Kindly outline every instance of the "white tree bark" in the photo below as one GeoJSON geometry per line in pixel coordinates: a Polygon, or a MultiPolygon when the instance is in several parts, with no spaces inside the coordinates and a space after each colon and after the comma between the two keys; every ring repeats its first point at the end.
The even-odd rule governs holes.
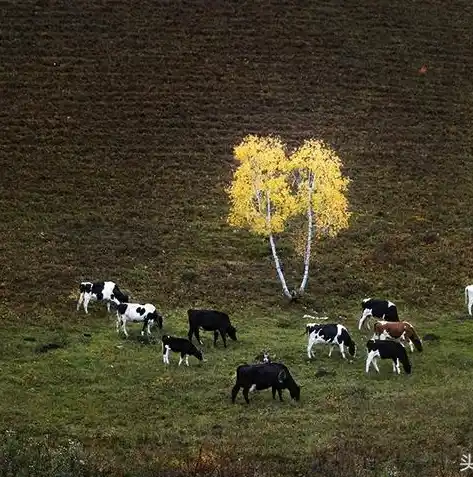
{"type": "MultiPolygon", "coordinates": [[[[269,233],[269,239],[273,256],[274,261],[277,272],[282,285],[284,295],[290,299],[294,298],[293,297],[288,288],[285,279],[277,253],[274,238],[272,233],[269,233]]],[[[266,195],[267,203],[267,212],[266,217],[267,223],[269,228],[271,217],[271,207],[269,194],[268,191],[266,195]]]]}
{"type": "Polygon", "coordinates": [[[306,247],[304,255],[304,269],[303,278],[299,290],[299,294],[303,294],[307,285],[309,270],[311,251],[311,245],[313,237],[313,220],[312,197],[313,191],[315,183],[315,179],[312,172],[309,174],[308,189],[308,202],[307,217],[308,221],[307,240],[306,247]]]}

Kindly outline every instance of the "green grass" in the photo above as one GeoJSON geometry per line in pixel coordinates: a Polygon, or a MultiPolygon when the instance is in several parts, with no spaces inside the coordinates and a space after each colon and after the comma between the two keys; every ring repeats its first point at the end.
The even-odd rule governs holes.
{"type": "MultiPolygon", "coordinates": [[[[414,475],[413,465],[418,476],[438,472],[441,465],[453,475],[458,469],[461,448],[466,452],[471,441],[473,351],[469,344],[473,339],[473,324],[446,315],[428,324],[422,320],[416,323],[421,334],[434,333],[439,340],[425,342],[424,352],[410,354],[413,365],[413,375],[393,376],[390,363],[382,362],[379,376],[372,369],[368,376],[364,373],[366,335],[356,329],[357,308],[352,310],[347,325],[351,329],[359,348],[353,363],[343,361],[337,351],[328,359],[328,347],[316,347],[316,358],[309,362],[305,351],[307,338],[302,335],[304,321],[299,313],[263,312],[249,308],[245,313],[235,313],[233,319],[239,331],[239,341],[228,343],[228,349],[212,346],[211,333],[204,334],[206,363],[190,358],[190,367],[177,367],[178,357],[173,354],[168,368],[162,362],[161,349],[156,331],[154,339],[149,340],[139,337],[140,325],[130,325],[130,338],[117,337],[113,316],[106,316],[102,306],[94,304],[85,324],[65,325],[61,329],[33,326],[21,328],[7,324],[1,331],[2,383],[0,394],[0,418],[4,429],[39,439],[48,434],[55,443],[70,440],[83,444],[91,462],[100,461],[113,449],[114,459],[107,463],[112,474],[142,475],[151,469],[176,468],[184,472],[191,461],[208,469],[236,465],[239,457],[247,463],[246,472],[257,462],[266,462],[275,475],[289,475],[293,472],[307,473],[317,463],[327,475],[342,475],[344,466],[354,473],[359,459],[373,458],[373,473],[390,463],[402,469],[403,475],[414,475]],[[276,359],[286,363],[302,389],[301,402],[292,402],[286,390],[284,402],[273,401],[269,390],[252,394],[247,407],[240,392],[235,405],[231,405],[230,392],[234,382],[236,365],[255,361],[261,349],[269,348],[276,359]],[[38,348],[47,343],[57,343],[61,348],[41,353],[38,348]],[[319,369],[335,372],[335,376],[315,377],[319,369]],[[278,463],[283,455],[289,456],[283,465],[278,463]],[[339,459],[331,462],[338,451],[339,459]]],[[[186,331],[185,309],[178,309],[166,315],[166,332],[183,336],[186,331]]]]}

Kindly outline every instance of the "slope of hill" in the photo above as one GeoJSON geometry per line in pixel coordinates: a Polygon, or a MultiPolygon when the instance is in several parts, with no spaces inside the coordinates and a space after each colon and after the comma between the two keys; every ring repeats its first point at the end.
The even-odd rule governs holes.
{"type": "MultiPolygon", "coordinates": [[[[463,288],[471,279],[473,217],[468,208],[473,200],[471,141],[473,41],[471,35],[473,5],[465,0],[339,2],[243,1],[110,2],[104,1],[53,2],[29,1],[6,4],[0,22],[2,29],[0,83],[2,91],[0,169],[0,245],[3,271],[0,283],[0,307],[4,322],[14,326],[20,321],[54,327],[85,322],[74,310],[80,280],[113,279],[140,301],[151,301],[171,316],[190,306],[224,307],[231,311],[262,310],[263,316],[281,310],[281,326],[290,326],[290,314],[300,316],[301,306],[356,317],[361,297],[388,296],[406,313],[426,322],[464,316],[463,288]],[[292,147],[309,137],[323,138],[337,150],[351,179],[349,195],[353,217],[350,229],[316,248],[305,302],[285,309],[267,243],[249,233],[230,229],[225,222],[228,206],[224,188],[230,183],[234,167],[232,148],[248,133],[278,135],[292,147]]],[[[279,242],[289,282],[300,280],[301,266],[285,236],[279,242]]]]}

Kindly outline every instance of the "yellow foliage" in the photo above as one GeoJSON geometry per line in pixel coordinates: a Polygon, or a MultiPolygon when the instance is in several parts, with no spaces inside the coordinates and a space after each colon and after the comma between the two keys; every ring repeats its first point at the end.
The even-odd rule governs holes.
{"type": "Polygon", "coordinates": [[[291,217],[307,213],[310,204],[314,219],[315,233],[318,237],[323,235],[334,236],[342,229],[348,227],[349,214],[347,200],[345,196],[349,180],[343,177],[341,171],[342,163],[335,153],[322,142],[315,140],[306,141],[288,158],[283,144],[279,138],[248,135],[234,150],[234,157],[240,164],[234,175],[234,179],[227,191],[231,204],[228,220],[229,224],[236,227],[246,228],[258,234],[265,235],[282,232],[291,217]],[[268,216],[268,199],[270,212],[268,216]]]}
{"type": "Polygon", "coordinates": [[[334,236],[341,230],[348,227],[348,222],[351,214],[348,210],[348,201],[345,195],[350,180],[343,177],[341,171],[342,163],[334,151],[327,146],[322,141],[314,140],[306,140],[290,157],[290,172],[297,178],[296,187],[296,198],[300,213],[306,213],[310,204],[315,221],[315,236],[320,237],[325,235],[334,236]],[[311,185],[313,190],[310,192],[311,185]]]}
{"type": "Polygon", "coordinates": [[[297,203],[295,198],[291,193],[286,177],[287,159],[284,146],[278,138],[268,137],[261,137],[249,135],[234,149],[234,158],[241,163],[234,175],[233,183],[227,190],[231,203],[231,210],[228,219],[229,224],[238,227],[247,228],[258,234],[266,235],[283,231],[288,218],[297,212],[297,203]],[[270,214],[268,216],[268,205],[270,214]]]}

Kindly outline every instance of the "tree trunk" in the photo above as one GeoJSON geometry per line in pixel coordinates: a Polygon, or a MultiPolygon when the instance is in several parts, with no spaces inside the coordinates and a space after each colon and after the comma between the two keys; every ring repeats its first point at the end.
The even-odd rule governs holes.
{"type": "MultiPolygon", "coordinates": [[[[283,291],[286,297],[292,300],[293,296],[287,286],[284,275],[282,271],[279,259],[277,254],[276,249],[274,238],[272,233],[270,231],[269,235],[269,239],[273,256],[274,261],[277,272],[282,285],[283,291]]],[[[271,206],[270,201],[269,192],[266,193],[267,207],[267,211],[266,218],[269,230],[270,230],[271,210],[271,206]]]]}
{"type": "Polygon", "coordinates": [[[270,234],[269,239],[273,256],[276,269],[283,288],[284,295],[290,299],[294,298],[288,288],[281,268],[279,259],[276,250],[274,238],[272,234],[270,234]]]}
{"type": "Polygon", "coordinates": [[[307,240],[306,247],[304,255],[304,269],[303,278],[299,290],[299,294],[301,295],[304,293],[306,285],[307,285],[309,270],[311,251],[311,244],[313,236],[313,218],[312,199],[312,195],[315,181],[313,176],[309,177],[308,198],[308,204],[307,217],[308,221],[307,240]]]}

